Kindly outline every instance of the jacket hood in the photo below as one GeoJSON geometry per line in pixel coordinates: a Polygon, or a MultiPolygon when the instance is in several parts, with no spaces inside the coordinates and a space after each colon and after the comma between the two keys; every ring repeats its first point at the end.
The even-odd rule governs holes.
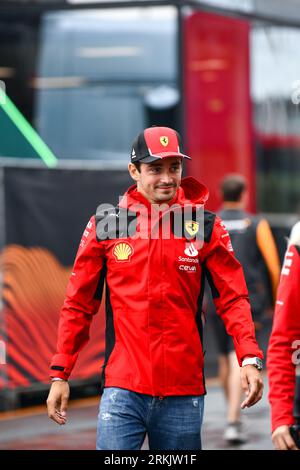
{"type": "MultiPolygon", "coordinates": [[[[209,196],[209,192],[205,185],[204,185],[192,177],[186,177],[181,180],[181,184],[177,191],[175,196],[169,203],[170,207],[172,204],[189,205],[198,205],[205,204],[209,196]]],[[[149,207],[152,205],[137,189],[137,185],[135,184],[128,189],[119,203],[119,207],[125,208],[129,208],[134,205],[142,203],[149,207]]]]}
{"type": "Polygon", "coordinates": [[[183,193],[182,195],[184,203],[199,204],[205,204],[209,197],[209,192],[206,186],[194,178],[192,177],[187,177],[182,179],[182,181],[179,190],[181,189],[183,193]]]}

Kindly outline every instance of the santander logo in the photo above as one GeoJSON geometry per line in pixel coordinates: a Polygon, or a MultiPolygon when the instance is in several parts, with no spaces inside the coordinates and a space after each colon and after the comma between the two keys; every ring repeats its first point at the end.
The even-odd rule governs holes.
{"type": "Polygon", "coordinates": [[[198,255],[198,251],[197,250],[194,246],[192,242],[184,251],[184,253],[188,256],[196,256],[198,255]]]}

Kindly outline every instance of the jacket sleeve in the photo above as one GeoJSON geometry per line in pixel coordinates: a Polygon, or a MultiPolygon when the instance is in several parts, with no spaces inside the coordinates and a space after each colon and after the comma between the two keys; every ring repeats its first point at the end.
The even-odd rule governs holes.
{"type": "Polygon", "coordinates": [[[233,251],[230,238],[225,226],[219,217],[216,217],[210,241],[207,247],[207,252],[205,260],[205,265],[206,273],[212,292],[213,298],[217,312],[223,321],[227,332],[233,339],[235,349],[238,361],[241,367],[243,358],[247,356],[255,356],[263,358],[263,354],[256,343],[254,324],[252,319],[247,287],[245,282],[243,268],[235,257],[233,251]]]}
{"type": "Polygon", "coordinates": [[[53,357],[50,366],[50,377],[57,377],[67,380],[76,362],[79,352],[89,340],[89,331],[91,322],[94,314],[96,314],[100,306],[102,294],[105,273],[104,252],[104,242],[98,242],[96,236],[95,217],[92,217],[88,223],[81,240],[67,288],[65,301],[61,310],[58,329],[58,337],[56,354],[53,357]]]}
{"type": "Polygon", "coordinates": [[[295,365],[300,353],[300,317],[299,313],[300,307],[300,248],[292,244],[286,253],[281,275],[276,304],[272,331],[269,344],[267,358],[267,368],[269,383],[269,400],[271,405],[272,425],[272,433],[278,426],[285,425],[289,425],[294,424],[293,409],[295,390],[295,365]]]}

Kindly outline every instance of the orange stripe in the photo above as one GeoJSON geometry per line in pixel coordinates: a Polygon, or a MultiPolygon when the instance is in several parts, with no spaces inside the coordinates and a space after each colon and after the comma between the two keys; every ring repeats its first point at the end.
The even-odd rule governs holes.
{"type": "Polygon", "coordinates": [[[272,285],[273,301],[275,304],[277,290],[279,282],[280,276],[280,262],[276,246],[268,221],[264,219],[258,223],[256,235],[257,239],[257,244],[264,259],[266,265],[268,269],[270,278],[272,285]]]}

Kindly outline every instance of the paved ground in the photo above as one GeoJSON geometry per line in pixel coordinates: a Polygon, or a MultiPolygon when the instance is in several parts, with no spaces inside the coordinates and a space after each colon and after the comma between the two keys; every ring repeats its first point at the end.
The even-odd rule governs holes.
{"type": "MultiPolygon", "coordinates": [[[[265,387],[265,391],[263,399],[253,407],[242,411],[242,417],[245,431],[249,439],[247,443],[234,447],[235,449],[260,450],[268,450],[273,449],[272,443],[270,437],[270,411],[267,399],[267,393],[266,380],[264,377],[265,387]]],[[[210,387],[206,398],[204,423],[203,430],[203,447],[206,449],[233,449],[233,447],[228,446],[222,438],[226,419],[225,408],[225,403],[222,392],[219,387],[210,387]]]]}
{"type": "MultiPolygon", "coordinates": [[[[0,449],[33,449],[37,450],[46,449],[52,450],[65,449],[94,449],[95,443],[95,436],[98,402],[97,397],[71,402],[67,426],[59,427],[47,418],[45,407],[41,406],[28,409],[24,409],[13,412],[0,413],[0,449]]],[[[216,381],[211,381],[212,386],[208,384],[208,394],[206,398],[205,413],[203,432],[203,448],[208,449],[228,449],[222,438],[225,421],[225,412],[223,395],[219,386],[215,385],[216,381]]],[[[236,449],[272,449],[269,431],[269,409],[265,392],[263,400],[253,408],[242,412],[246,431],[250,440],[236,449]]],[[[143,447],[147,449],[147,441],[143,447]]]]}

